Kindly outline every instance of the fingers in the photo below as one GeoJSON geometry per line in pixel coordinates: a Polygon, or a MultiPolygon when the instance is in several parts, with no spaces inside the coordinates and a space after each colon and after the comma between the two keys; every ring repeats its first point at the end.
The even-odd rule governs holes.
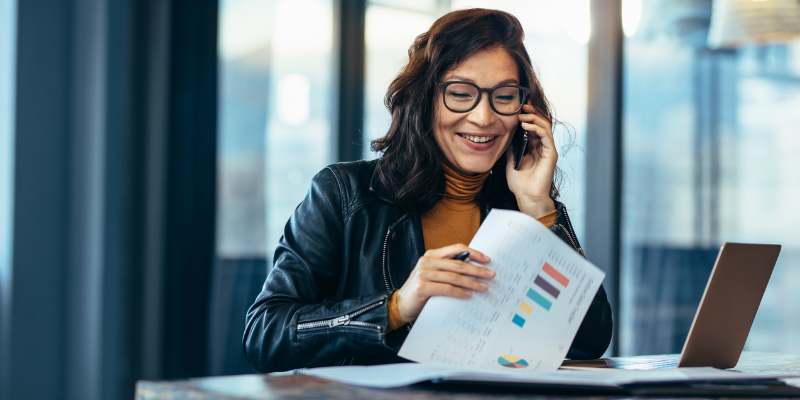
{"type": "MultiPolygon", "coordinates": [[[[488,284],[475,279],[470,278],[460,273],[442,270],[424,269],[420,271],[419,276],[423,281],[434,283],[442,284],[473,291],[486,291],[488,288],[488,284]]],[[[432,294],[424,293],[428,295],[432,294]]],[[[484,277],[489,277],[484,275],[484,277]]]]}
{"type": "Polygon", "coordinates": [[[520,116],[520,121],[525,122],[533,122],[533,121],[549,128],[551,127],[550,121],[537,109],[531,105],[525,103],[521,111],[518,115],[520,116]]]}
{"type": "Polygon", "coordinates": [[[421,270],[442,271],[480,278],[489,279],[494,277],[495,273],[493,270],[483,267],[473,265],[463,261],[437,258],[424,256],[419,259],[418,264],[421,270]]]}
{"type": "Polygon", "coordinates": [[[530,149],[555,151],[555,147],[554,138],[552,132],[549,128],[545,128],[537,124],[522,122],[521,124],[522,128],[529,132],[529,138],[528,145],[530,149]]]}
{"type": "Polygon", "coordinates": [[[484,254],[461,244],[457,244],[427,251],[419,260],[414,273],[421,282],[431,282],[449,285],[465,289],[483,291],[487,290],[488,286],[485,282],[481,282],[473,278],[486,279],[492,279],[496,273],[491,269],[452,259],[452,257],[464,251],[470,251],[469,258],[480,263],[488,263],[491,259],[484,254]]]}
{"type": "Polygon", "coordinates": [[[457,255],[465,251],[469,251],[469,259],[482,264],[490,263],[490,258],[482,253],[463,244],[459,244],[452,245],[426,251],[424,255],[425,256],[433,258],[446,259],[451,259],[457,255]]]}
{"type": "Polygon", "coordinates": [[[496,275],[493,270],[458,260],[452,258],[465,251],[469,252],[469,259],[481,263],[490,263],[490,258],[484,254],[463,244],[457,244],[427,251],[418,261],[416,266],[403,286],[397,291],[398,312],[404,321],[411,321],[415,320],[430,297],[440,295],[458,298],[470,298],[473,291],[488,291],[488,284],[477,279],[491,279],[496,275]]]}
{"type": "Polygon", "coordinates": [[[549,136],[552,140],[552,125],[550,120],[543,117],[532,105],[524,105],[522,111],[518,114],[518,118],[523,128],[528,131],[535,131],[539,137],[549,136]]]}
{"type": "Polygon", "coordinates": [[[550,146],[554,147],[554,140],[552,132],[548,129],[544,128],[539,125],[531,123],[522,122],[521,124],[522,128],[529,132],[529,145],[532,140],[541,140],[543,145],[550,147],[550,146]]]}
{"type": "Polygon", "coordinates": [[[463,289],[449,284],[428,281],[420,289],[419,293],[426,298],[429,298],[433,296],[446,296],[465,299],[472,296],[472,290],[463,289]]]}

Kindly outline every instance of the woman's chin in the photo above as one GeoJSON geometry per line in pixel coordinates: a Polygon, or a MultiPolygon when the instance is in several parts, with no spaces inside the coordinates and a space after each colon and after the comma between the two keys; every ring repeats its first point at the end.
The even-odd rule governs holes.
{"type": "Polygon", "coordinates": [[[475,175],[487,172],[492,169],[496,160],[463,160],[454,164],[455,169],[464,174],[471,175],[475,175]]]}

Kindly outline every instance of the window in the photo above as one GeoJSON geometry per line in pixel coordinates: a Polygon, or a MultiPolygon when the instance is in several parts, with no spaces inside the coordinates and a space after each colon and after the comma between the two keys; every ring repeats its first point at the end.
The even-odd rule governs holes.
{"type": "Polygon", "coordinates": [[[270,257],[280,237],[284,225],[296,206],[303,198],[313,175],[332,161],[330,155],[331,105],[332,2],[327,0],[224,0],[220,2],[220,42],[219,159],[218,235],[217,252],[220,257],[270,257]]]}
{"type": "Polygon", "coordinates": [[[621,354],[655,354],[680,352],[721,243],[728,242],[779,243],[783,247],[746,345],[745,350],[800,352],[800,346],[795,339],[800,333],[797,317],[800,312],[800,270],[792,267],[800,261],[800,237],[793,233],[800,220],[795,204],[800,190],[800,162],[795,154],[800,147],[800,113],[800,42],[747,46],[726,50],[709,50],[706,45],[711,11],[710,2],[642,2],[641,23],[635,32],[626,28],[624,64],[624,127],[623,258],[621,354]]]}
{"type": "Polygon", "coordinates": [[[221,0],[219,7],[219,94],[218,161],[217,262],[213,270],[209,331],[209,375],[252,373],[241,351],[242,322],[246,312],[260,291],[271,263],[271,257],[288,219],[307,192],[310,179],[331,161],[332,41],[333,8],[331,0],[221,0]]]}
{"type": "Polygon", "coordinates": [[[434,0],[407,2],[396,1],[368,2],[366,14],[365,90],[364,123],[364,150],[365,158],[376,158],[380,155],[370,151],[370,141],[386,135],[392,119],[384,104],[384,97],[391,82],[408,60],[407,52],[416,37],[427,30],[440,14],[434,0]]]}
{"type": "Polygon", "coordinates": [[[16,0],[0,2],[0,296],[10,282],[11,243],[13,191],[14,107],[14,86],[16,26],[16,0]]]}

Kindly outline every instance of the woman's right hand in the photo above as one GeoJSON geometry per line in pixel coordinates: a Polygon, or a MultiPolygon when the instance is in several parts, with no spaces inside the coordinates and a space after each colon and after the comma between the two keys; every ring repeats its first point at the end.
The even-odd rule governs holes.
{"type": "Polygon", "coordinates": [[[397,303],[400,316],[406,323],[416,320],[425,304],[431,296],[441,295],[459,298],[470,298],[473,291],[487,291],[488,283],[479,281],[473,278],[492,279],[496,273],[490,269],[473,265],[466,262],[452,259],[453,257],[465,251],[470,251],[469,259],[478,263],[485,264],[490,262],[490,258],[483,254],[462,244],[456,244],[437,249],[428,250],[418,261],[406,282],[397,292],[397,303]]]}

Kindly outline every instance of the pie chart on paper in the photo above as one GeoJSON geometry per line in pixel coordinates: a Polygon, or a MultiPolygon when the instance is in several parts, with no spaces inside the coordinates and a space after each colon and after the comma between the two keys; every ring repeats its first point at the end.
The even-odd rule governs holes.
{"type": "Polygon", "coordinates": [[[503,366],[509,368],[526,368],[529,364],[523,359],[519,357],[512,355],[505,355],[498,358],[498,363],[503,366]]]}

